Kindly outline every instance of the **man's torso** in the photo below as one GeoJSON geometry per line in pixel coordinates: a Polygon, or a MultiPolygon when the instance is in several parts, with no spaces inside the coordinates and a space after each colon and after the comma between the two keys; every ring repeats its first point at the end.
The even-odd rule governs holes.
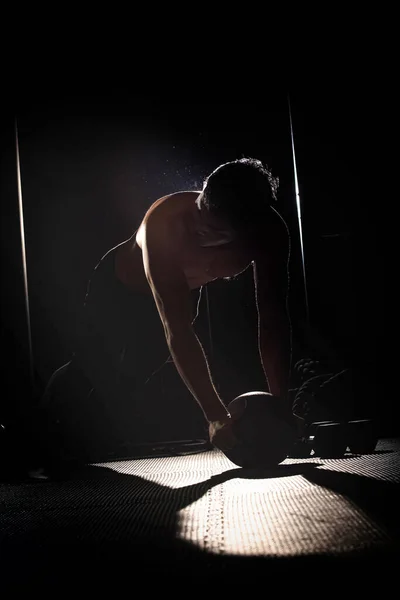
{"type": "Polygon", "coordinates": [[[145,241],[145,228],[153,227],[154,234],[159,223],[167,223],[171,252],[179,256],[178,267],[184,272],[189,289],[196,289],[216,279],[233,277],[246,269],[256,257],[256,246],[265,245],[266,240],[271,247],[283,237],[288,235],[283,220],[272,209],[267,222],[257,229],[256,237],[265,239],[254,239],[252,244],[245,244],[237,238],[219,245],[205,245],[205,238],[211,234],[205,231],[196,202],[199,192],[179,192],[159,199],[147,211],[138,230],[132,237],[117,248],[116,261],[116,275],[127,287],[150,293],[150,288],[145,275],[142,252],[145,241]]]}

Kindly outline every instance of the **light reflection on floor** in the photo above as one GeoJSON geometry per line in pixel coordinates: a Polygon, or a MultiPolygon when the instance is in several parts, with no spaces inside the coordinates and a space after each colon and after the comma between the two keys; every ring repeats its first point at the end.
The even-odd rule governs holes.
{"type": "Polygon", "coordinates": [[[325,486],[315,483],[307,477],[307,467],[322,470],[321,476],[341,472],[352,476],[384,472],[379,463],[396,460],[398,465],[399,453],[351,457],[323,462],[317,459],[297,460],[288,458],[275,472],[255,475],[237,468],[221,452],[213,451],[189,456],[144,459],[111,463],[104,465],[120,473],[136,475],[143,479],[188,494],[191,490],[205,487],[195,498],[177,511],[178,525],[177,536],[204,550],[217,554],[272,556],[292,556],[312,554],[342,553],[388,542],[388,533],[348,497],[325,486]]]}

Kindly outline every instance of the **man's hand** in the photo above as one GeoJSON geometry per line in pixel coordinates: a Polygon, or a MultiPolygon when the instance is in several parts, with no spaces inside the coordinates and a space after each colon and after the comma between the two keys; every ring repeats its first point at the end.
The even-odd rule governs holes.
{"type": "Polygon", "coordinates": [[[209,424],[209,432],[210,442],[216,447],[223,451],[230,450],[238,444],[238,440],[235,435],[232,427],[234,422],[233,418],[228,416],[226,419],[218,421],[211,421],[209,424]]]}

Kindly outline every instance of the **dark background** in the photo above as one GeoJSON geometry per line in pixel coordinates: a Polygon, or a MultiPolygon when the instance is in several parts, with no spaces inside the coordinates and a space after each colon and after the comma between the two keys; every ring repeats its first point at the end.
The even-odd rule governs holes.
{"type": "MultiPolygon", "coordinates": [[[[164,102],[119,91],[106,97],[58,94],[16,102],[13,113],[4,119],[2,155],[2,377],[4,388],[1,408],[5,416],[17,413],[40,396],[52,372],[69,359],[74,346],[77,319],[91,272],[105,251],[130,236],[151,203],[161,196],[182,189],[200,189],[204,177],[220,163],[247,155],[262,159],[280,179],[279,210],[288,223],[292,237],[290,304],[294,338],[294,360],[310,355],[363,370],[371,392],[365,406],[379,416],[383,434],[397,431],[393,400],[386,394],[382,354],[384,297],[383,274],[375,200],[365,194],[372,167],[364,158],[370,142],[363,106],[356,93],[308,94],[298,92],[290,94],[303,219],[304,252],[310,317],[307,323],[296,207],[288,103],[285,93],[245,103],[228,101],[188,102],[172,97],[164,102]],[[19,225],[15,150],[14,115],[18,123],[35,384],[34,393],[29,383],[29,360],[19,225]]],[[[213,355],[211,359],[216,382],[224,398],[264,385],[256,346],[255,311],[250,269],[236,280],[216,282],[208,286],[213,355]]],[[[205,428],[198,408],[170,365],[153,381],[151,395],[143,409],[144,438],[187,438],[199,436],[205,428]]],[[[208,353],[210,349],[207,308],[204,294],[197,328],[208,353]]]]}

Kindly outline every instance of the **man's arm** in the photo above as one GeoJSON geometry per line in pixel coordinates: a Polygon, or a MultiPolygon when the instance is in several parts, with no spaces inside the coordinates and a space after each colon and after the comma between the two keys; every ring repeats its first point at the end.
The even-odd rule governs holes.
{"type": "Polygon", "coordinates": [[[291,327],[288,309],[288,284],[289,280],[288,273],[289,241],[282,240],[275,248],[273,253],[267,249],[258,251],[257,258],[253,264],[254,277],[258,315],[258,336],[260,357],[269,388],[269,392],[284,399],[288,399],[288,394],[291,364],[291,327]]]}
{"type": "Polygon", "coordinates": [[[155,300],[164,329],[167,343],[179,374],[201,408],[208,422],[229,420],[229,414],[218,394],[213,384],[205,354],[192,326],[192,306],[190,292],[185,276],[179,264],[177,247],[171,249],[171,239],[168,225],[163,224],[155,215],[145,226],[143,244],[143,256],[145,272],[155,300]]]}

